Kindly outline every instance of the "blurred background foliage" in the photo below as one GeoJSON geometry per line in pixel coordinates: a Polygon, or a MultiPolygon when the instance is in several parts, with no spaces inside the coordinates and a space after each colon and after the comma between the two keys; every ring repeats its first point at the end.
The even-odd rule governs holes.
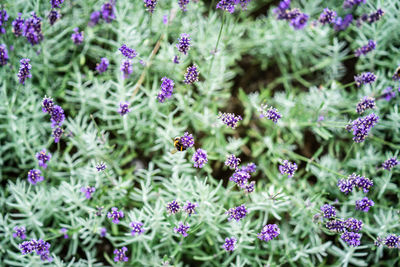
{"type": "Polygon", "coordinates": [[[88,27],[89,14],[101,8],[105,1],[65,1],[61,9],[62,18],[51,27],[46,19],[51,6],[47,0],[0,1],[8,13],[7,34],[0,36],[0,43],[14,46],[8,65],[0,68],[0,207],[0,261],[3,266],[42,266],[39,256],[20,254],[17,240],[12,237],[13,227],[26,225],[28,238],[42,238],[50,243],[54,266],[111,266],[114,248],[127,247],[130,260],[125,266],[155,266],[171,264],[181,266],[397,266],[400,258],[399,249],[376,248],[373,243],[377,236],[400,232],[399,205],[399,170],[383,171],[379,166],[389,157],[398,155],[400,120],[397,97],[388,102],[380,97],[387,86],[398,87],[390,78],[399,63],[400,32],[399,25],[400,3],[395,1],[372,0],[354,10],[356,16],[382,8],[386,15],[376,23],[350,26],[346,31],[336,32],[329,26],[311,26],[325,7],[335,9],[341,17],[345,14],[341,1],[302,0],[291,3],[312,17],[305,29],[296,31],[285,21],[277,21],[272,11],[279,1],[251,1],[248,10],[227,14],[218,49],[214,52],[224,12],[215,9],[215,1],[192,1],[184,14],[175,0],[160,1],[152,16],[147,12],[141,0],[118,0],[116,4],[116,21],[88,27]],[[356,248],[348,247],[339,237],[325,230],[323,224],[312,219],[323,203],[335,204],[339,217],[354,217],[364,222],[361,245],[356,248]],[[356,105],[362,96],[374,96],[377,100],[376,113],[381,120],[364,143],[353,144],[352,135],[345,130],[346,123],[357,118],[356,105]],[[346,196],[335,186],[340,174],[346,176],[354,172],[372,178],[375,186],[368,196],[376,203],[367,214],[354,210],[354,201],[362,196],[358,191],[346,196]],[[252,178],[256,183],[256,191],[247,197],[228,180],[232,172],[223,164],[227,154],[235,154],[245,163],[254,162],[259,168],[252,178]],[[10,25],[20,11],[26,19],[33,10],[43,19],[44,41],[33,47],[23,38],[14,38],[10,25]],[[165,204],[174,200],[198,202],[198,213],[188,219],[190,225],[189,236],[183,239],[174,235],[173,228],[181,218],[166,215],[165,204]],[[48,115],[41,112],[41,100],[47,94],[66,111],[66,134],[58,145],[53,142],[48,115]],[[210,160],[203,169],[195,169],[191,162],[192,150],[171,155],[172,139],[186,131],[193,133],[196,148],[201,147],[207,151],[210,160]],[[54,155],[44,173],[45,181],[34,187],[25,180],[29,170],[38,167],[34,154],[45,147],[54,155]],[[133,75],[124,81],[119,70],[122,57],[118,49],[123,43],[135,49],[140,55],[133,60],[133,75]],[[180,33],[190,33],[193,46],[178,66],[171,61],[177,51],[175,45],[180,33]],[[113,205],[123,210],[126,216],[119,225],[111,225],[109,218],[95,216],[96,206],[103,206],[106,213],[113,205]],[[173,98],[161,104],[156,97],[164,75],[176,81],[173,98]],[[256,236],[265,223],[276,223],[281,229],[280,237],[268,243],[259,241],[256,236]],[[259,117],[259,106],[265,102],[282,112],[282,118],[277,124],[259,117]],[[225,210],[244,203],[250,212],[242,222],[228,222],[225,210]],[[31,58],[32,77],[23,86],[18,83],[17,74],[21,58],[31,58]],[[217,120],[218,111],[235,113],[244,117],[235,131],[217,120]],[[377,81],[371,86],[356,87],[352,84],[354,75],[369,70],[377,75],[377,81]],[[190,87],[182,82],[186,67],[193,63],[200,67],[200,81],[190,87]],[[278,164],[285,159],[297,162],[299,169],[292,180],[278,173],[278,164]],[[370,38],[377,42],[377,49],[362,58],[353,57],[353,51],[367,43],[370,38]],[[146,231],[142,236],[131,237],[129,221],[143,221],[146,231]],[[234,235],[238,240],[238,248],[229,254],[221,248],[225,238],[234,235]],[[79,46],[74,45],[70,37],[75,26],[84,31],[84,43],[79,46]],[[110,60],[109,70],[100,75],[94,69],[103,56],[110,60]],[[122,118],[117,112],[120,101],[130,102],[131,112],[122,118]],[[93,199],[87,201],[80,188],[88,185],[97,187],[93,199]],[[107,173],[98,173],[94,166],[102,160],[108,165],[107,173]],[[67,227],[70,238],[64,240],[59,230],[67,227]],[[104,239],[100,237],[100,227],[107,227],[108,233],[104,239]],[[162,24],[163,15],[169,15],[169,25],[162,24]],[[158,41],[161,48],[151,55],[158,41]],[[323,115],[325,121],[316,121],[323,115]]]}

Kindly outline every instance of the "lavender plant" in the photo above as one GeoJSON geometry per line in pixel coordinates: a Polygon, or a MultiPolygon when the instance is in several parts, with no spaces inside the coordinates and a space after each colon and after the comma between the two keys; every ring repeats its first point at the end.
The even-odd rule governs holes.
{"type": "Polygon", "coordinates": [[[398,158],[400,148],[399,77],[399,38],[398,23],[400,7],[396,1],[367,0],[357,1],[289,1],[219,0],[215,1],[41,0],[6,0],[0,2],[0,186],[0,265],[9,266],[315,266],[397,266],[399,257],[400,241],[399,175],[398,158]],[[171,153],[178,144],[183,150],[171,153]]]}

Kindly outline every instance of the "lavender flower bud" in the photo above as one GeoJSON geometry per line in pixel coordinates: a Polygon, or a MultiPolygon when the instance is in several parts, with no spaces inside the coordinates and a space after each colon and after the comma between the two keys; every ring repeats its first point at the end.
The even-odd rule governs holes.
{"type": "Polygon", "coordinates": [[[95,11],[91,13],[90,20],[88,24],[91,27],[93,27],[98,24],[101,16],[101,12],[99,11],[95,11]]]}
{"type": "Polygon", "coordinates": [[[359,103],[357,104],[356,111],[358,114],[362,114],[365,110],[370,109],[375,109],[376,105],[375,104],[375,99],[371,97],[363,97],[365,98],[361,99],[359,103]]]}
{"type": "Polygon", "coordinates": [[[273,239],[277,237],[280,233],[280,231],[279,227],[275,224],[268,224],[264,226],[260,233],[258,233],[258,238],[263,241],[268,242],[273,239]]]}
{"type": "Polygon", "coordinates": [[[400,248],[400,236],[397,236],[393,234],[391,234],[387,236],[383,242],[388,248],[400,248]]]}
{"type": "Polygon", "coordinates": [[[361,55],[365,55],[370,52],[376,48],[376,42],[372,40],[369,40],[367,45],[365,45],[360,48],[359,48],[355,51],[355,55],[356,57],[360,57],[361,55]]]}
{"type": "Polygon", "coordinates": [[[89,199],[93,196],[92,195],[95,191],[96,190],[95,187],[85,186],[87,187],[82,187],[81,190],[82,193],[85,193],[86,198],[89,199]]]}
{"type": "Polygon", "coordinates": [[[26,237],[26,230],[24,226],[19,227],[18,226],[14,227],[14,229],[15,232],[13,234],[13,238],[17,238],[18,237],[22,239],[23,241],[26,237]]]}
{"type": "Polygon", "coordinates": [[[72,41],[73,39],[74,44],[79,45],[83,42],[83,31],[81,32],[79,32],[79,28],[75,27],[77,28],[74,28],[74,32],[71,36],[72,41]]]}
{"type": "Polygon", "coordinates": [[[22,35],[23,33],[24,22],[26,22],[21,17],[22,14],[20,13],[18,13],[18,17],[12,22],[12,32],[14,33],[15,37],[18,37],[22,35]]]}
{"type": "Polygon", "coordinates": [[[118,109],[118,114],[119,112],[121,116],[123,116],[130,112],[129,105],[129,103],[125,102],[121,102],[119,106],[120,106],[119,111],[118,109]]]}
{"type": "Polygon", "coordinates": [[[132,227],[131,234],[133,236],[135,236],[137,234],[139,235],[143,233],[144,231],[145,230],[141,227],[143,227],[143,223],[139,222],[131,222],[130,225],[131,229],[132,227]]]}
{"type": "Polygon", "coordinates": [[[242,205],[234,208],[230,208],[226,213],[229,217],[228,219],[229,221],[233,219],[237,221],[239,221],[244,218],[245,218],[248,212],[244,204],[242,205]]]}
{"type": "Polygon", "coordinates": [[[235,250],[237,241],[234,237],[230,237],[232,238],[226,238],[225,241],[224,245],[222,247],[227,251],[231,251],[235,250]]]}
{"type": "Polygon", "coordinates": [[[333,219],[335,220],[331,220],[327,221],[325,225],[328,230],[332,231],[337,233],[345,231],[345,222],[343,220],[337,219],[333,219]]]}
{"type": "Polygon", "coordinates": [[[192,84],[198,81],[199,73],[198,68],[197,70],[197,65],[194,64],[194,65],[188,67],[185,76],[184,83],[187,84],[192,84]]]}
{"type": "Polygon", "coordinates": [[[20,67],[19,71],[17,75],[21,84],[25,84],[26,79],[28,78],[32,78],[32,73],[31,75],[30,71],[32,67],[29,63],[30,61],[30,59],[26,58],[20,60],[20,67]]]}
{"type": "Polygon", "coordinates": [[[123,75],[124,80],[125,79],[129,78],[130,74],[133,72],[132,65],[132,64],[130,60],[124,60],[121,64],[121,65],[120,69],[123,75]]]}
{"type": "Polygon", "coordinates": [[[337,14],[335,11],[328,9],[330,8],[325,8],[322,13],[321,13],[318,21],[322,24],[325,25],[325,24],[329,24],[333,23],[337,14]]]}
{"type": "Polygon", "coordinates": [[[60,15],[58,11],[54,10],[50,11],[50,12],[48,16],[49,22],[51,26],[55,24],[55,23],[60,17],[60,15]]]}
{"type": "Polygon", "coordinates": [[[8,63],[9,55],[8,57],[8,52],[7,48],[5,44],[1,44],[0,47],[0,66],[3,66],[7,64],[8,63]]]}
{"type": "Polygon", "coordinates": [[[197,206],[198,208],[198,204],[196,203],[192,203],[188,201],[187,200],[187,204],[183,207],[183,210],[189,215],[187,216],[191,216],[191,215],[196,213],[195,209],[196,209],[197,206]]]}
{"type": "Polygon", "coordinates": [[[167,203],[167,207],[166,207],[168,214],[175,214],[180,211],[180,207],[179,203],[175,200],[171,201],[173,202],[167,203]]]}
{"type": "Polygon", "coordinates": [[[102,17],[107,23],[111,23],[112,21],[116,19],[115,13],[115,9],[114,4],[111,0],[110,2],[103,4],[101,9],[102,17]]]}
{"type": "Polygon", "coordinates": [[[120,222],[119,219],[124,217],[124,213],[122,211],[118,211],[118,208],[114,207],[111,210],[111,212],[108,212],[107,216],[108,218],[112,218],[112,222],[115,224],[118,224],[120,222]]]}
{"type": "Polygon", "coordinates": [[[153,13],[156,7],[157,3],[158,0],[143,0],[147,11],[151,13],[153,13]]]}
{"type": "Polygon", "coordinates": [[[128,47],[124,44],[119,48],[119,50],[122,54],[124,56],[127,58],[132,59],[136,57],[137,56],[137,52],[133,49],[128,47]]]}
{"type": "Polygon", "coordinates": [[[194,144],[194,140],[192,134],[190,134],[187,132],[185,132],[183,136],[180,138],[180,142],[185,149],[184,150],[186,150],[188,148],[192,147],[194,144]]]}
{"type": "Polygon", "coordinates": [[[186,6],[189,4],[190,0],[178,0],[178,4],[183,12],[186,12],[187,10],[186,6]]]}
{"type": "Polygon", "coordinates": [[[231,113],[223,113],[219,112],[218,119],[222,119],[220,120],[229,127],[233,129],[235,129],[236,128],[239,121],[243,119],[242,118],[240,115],[236,116],[235,114],[231,113]]]}
{"type": "Polygon", "coordinates": [[[28,172],[28,181],[33,185],[35,185],[40,182],[44,180],[44,178],[45,177],[41,176],[41,171],[36,169],[33,169],[28,172]]]}
{"type": "Polygon", "coordinates": [[[357,232],[361,231],[362,229],[363,224],[361,220],[359,220],[352,218],[348,218],[344,223],[345,227],[350,231],[357,232]]]}
{"type": "Polygon", "coordinates": [[[308,21],[309,17],[307,14],[303,13],[299,14],[301,15],[296,16],[298,17],[292,19],[290,24],[295,30],[299,30],[304,28],[306,25],[308,21]]]}
{"type": "Polygon", "coordinates": [[[321,212],[322,211],[324,218],[327,218],[328,219],[336,216],[336,209],[332,206],[328,204],[324,204],[324,205],[320,207],[321,212]]]}
{"type": "Polygon", "coordinates": [[[106,58],[101,58],[100,64],[99,62],[98,64],[97,62],[96,69],[100,74],[104,72],[108,69],[109,63],[108,59],[106,58]]]}
{"type": "Polygon", "coordinates": [[[115,249],[113,253],[114,255],[115,253],[114,261],[117,262],[126,262],[130,259],[126,256],[126,252],[129,250],[125,247],[122,247],[122,249],[115,249]]]}
{"type": "Polygon", "coordinates": [[[385,169],[389,171],[394,167],[399,164],[399,161],[394,157],[392,158],[390,158],[383,163],[382,166],[385,169]]]}
{"type": "Polygon", "coordinates": [[[239,165],[241,160],[240,158],[236,158],[236,156],[232,154],[230,155],[228,155],[226,161],[225,160],[225,165],[229,167],[231,169],[237,169],[239,165]]]}
{"type": "Polygon", "coordinates": [[[347,243],[349,245],[355,247],[359,246],[360,244],[361,235],[357,233],[345,231],[341,236],[341,239],[347,243]]]}
{"type": "Polygon", "coordinates": [[[288,160],[284,160],[282,165],[279,166],[279,170],[282,175],[287,174],[289,179],[290,178],[293,177],[294,174],[297,169],[298,168],[296,163],[289,162],[288,160]]]}
{"type": "Polygon", "coordinates": [[[363,73],[354,77],[355,83],[357,87],[361,87],[359,86],[366,84],[372,84],[376,79],[376,77],[373,73],[369,72],[365,72],[367,73],[363,73]]]}
{"type": "Polygon", "coordinates": [[[189,48],[190,50],[191,44],[191,39],[189,34],[183,33],[182,33],[178,39],[178,44],[176,44],[176,48],[177,47],[179,52],[184,53],[182,54],[187,55],[189,48]]]}
{"type": "Polygon", "coordinates": [[[356,210],[359,210],[364,212],[368,212],[370,208],[370,207],[374,206],[374,202],[366,197],[362,198],[364,199],[358,200],[356,202],[356,210]]]}
{"type": "Polygon", "coordinates": [[[47,168],[47,166],[46,162],[48,162],[51,158],[52,155],[50,153],[46,154],[46,149],[42,149],[40,152],[36,153],[36,157],[38,160],[40,168],[41,167],[45,169],[47,168]]]}
{"type": "Polygon", "coordinates": [[[162,103],[167,99],[171,98],[173,92],[174,86],[174,81],[166,77],[164,77],[160,80],[162,81],[161,87],[161,91],[158,93],[157,97],[160,103],[162,103]]]}
{"type": "Polygon", "coordinates": [[[187,234],[187,230],[190,228],[189,224],[184,225],[182,222],[179,222],[179,223],[178,227],[175,227],[174,230],[175,233],[179,233],[184,237],[185,237],[189,234],[187,234]]]}
{"type": "Polygon", "coordinates": [[[63,0],[50,0],[50,5],[51,3],[52,8],[61,8],[61,4],[65,1],[63,0]]]}
{"type": "Polygon", "coordinates": [[[207,152],[204,150],[200,148],[193,154],[192,160],[194,163],[194,167],[198,168],[202,168],[208,161],[207,156],[207,152]]]}
{"type": "Polygon", "coordinates": [[[61,138],[63,133],[63,129],[59,127],[58,127],[54,129],[52,135],[54,138],[55,143],[58,143],[60,139],[61,138]]]}

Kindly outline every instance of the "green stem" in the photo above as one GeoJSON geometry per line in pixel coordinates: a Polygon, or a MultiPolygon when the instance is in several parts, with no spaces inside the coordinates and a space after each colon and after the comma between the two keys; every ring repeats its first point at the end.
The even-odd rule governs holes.
{"type": "Polygon", "coordinates": [[[350,154],[350,153],[352,150],[354,146],[354,141],[351,146],[348,150],[344,159],[343,162],[347,162],[346,161],[348,158],[350,154]]]}
{"type": "Polygon", "coordinates": [[[218,36],[217,42],[215,48],[213,52],[213,55],[211,63],[208,71],[208,75],[207,75],[208,77],[210,73],[212,68],[215,57],[215,55],[217,52],[218,47],[220,42],[221,37],[223,28],[225,23],[225,13],[227,12],[223,12],[222,22],[218,36]]]}

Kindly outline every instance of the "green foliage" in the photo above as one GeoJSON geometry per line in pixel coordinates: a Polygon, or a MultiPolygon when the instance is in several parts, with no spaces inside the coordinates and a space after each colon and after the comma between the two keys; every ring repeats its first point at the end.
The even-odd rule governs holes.
{"type": "MultiPolygon", "coordinates": [[[[312,25],[296,32],[286,21],[276,20],[272,10],[279,2],[252,1],[247,10],[224,14],[208,1],[191,2],[184,14],[175,0],[160,1],[153,15],[146,11],[142,0],[118,0],[116,6],[116,20],[109,24],[103,22],[91,28],[87,24],[91,12],[100,9],[104,1],[65,1],[61,7],[62,18],[51,27],[46,19],[51,6],[47,0],[0,2],[10,15],[6,35],[0,35],[0,43],[14,46],[8,65],[0,67],[0,182],[0,266],[43,266],[38,255],[21,255],[18,246],[20,240],[12,237],[14,226],[26,226],[28,239],[39,238],[51,242],[52,266],[123,266],[113,262],[113,248],[128,247],[129,262],[125,266],[294,266],[395,266],[399,264],[399,250],[373,246],[376,238],[391,233],[400,234],[399,171],[396,167],[390,172],[379,167],[387,158],[398,155],[400,147],[398,97],[389,102],[380,97],[387,86],[398,87],[390,78],[399,63],[400,33],[398,29],[400,3],[393,1],[370,1],[354,10],[358,16],[382,8],[386,13],[378,23],[356,27],[354,23],[344,32],[336,32],[329,26],[312,25]],[[363,221],[361,246],[353,249],[313,218],[323,204],[336,202],[340,218],[354,217],[363,221]],[[357,118],[356,105],[360,98],[368,95],[377,98],[376,114],[381,118],[364,143],[356,144],[345,127],[348,122],[357,118]],[[354,172],[373,179],[374,187],[367,196],[376,203],[367,214],[354,209],[355,201],[364,197],[360,191],[345,196],[337,187],[337,180],[354,172]],[[256,191],[247,196],[228,180],[232,172],[223,165],[227,154],[236,154],[244,163],[255,162],[258,168],[252,179],[256,181],[256,191]],[[10,24],[20,11],[26,19],[33,10],[43,19],[44,41],[32,47],[24,37],[14,38],[10,24]],[[193,134],[196,148],[207,150],[209,161],[203,169],[194,169],[191,159],[193,150],[171,155],[172,139],[187,131],[193,134]],[[66,111],[65,134],[58,145],[54,143],[48,115],[41,111],[41,101],[46,94],[66,111]],[[39,167],[34,154],[46,147],[53,156],[43,173],[45,180],[34,187],[26,179],[28,170],[39,167]],[[129,79],[123,80],[120,70],[122,56],[118,49],[123,43],[135,49],[140,55],[133,60],[133,73],[129,79]],[[165,205],[174,200],[198,202],[197,214],[167,216],[165,205]],[[190,33],[193,46],[178,66],[171,61],[177,51],[175,45],[180,33],[190,33]],[[164,75],[175,81],[174,96],[164,103],[158,103],[156,96],[164,75]],[[236,113],[244,117],[236,130],[229,129],[216,118],[219,111],[236,113]],[[278,238],[267,243],[259,240],[257,235],[266,223],[276,223],[281,231],[278,238]],[[20,58],[31,58],[32,76],[24,86],[18,83],[17,75],[20,58]],[[265,102],[277,108],[283,118],[276,124],[259,116],[259,106],[265,102]],[[354,75],[366,71],[374,72],[378,79],[373,85],[357,88],[352,84],[354,75]],[[182,82],[186,68],[193,63],[200,67],[200,81],[190,87],[182,82]],[[229,208],[245,204],[249,212],[245,220],[229,222],[225,213],[229,208]],[[291,180],[278,172],[278,164],[285,159],[297,162],[299,169],[291,180]],[[377,49],[358,59],[353,58],[353,51],[367,43],[370,38],[377,42],[377,49]],[[105,215],[112,207],[117,207],[126,213],[120,224],[114,225],[105,215]],[[190,227],[187,238],[176,235],[172,229],[181,221],[189,222],[190,227]],[[146,231],[143,235],[131,236],[129,224],[132,220],[142,222],[146,231]],[[237,249],[229,254],[222,249],[225,238],[232,236],[238,239],[237,249]],[[70,38],[75,26],[84,31],[84,43],[78,47],[70,38]],[[95,72],[95,66],[103,56],[110,60],[109,70],[102,74],[95,72]],[[129,101],[131,112],[122,117],[117,111],[121,101],[129,101]],[[87,200],[80,189],[89,185],[97,188],[91,200],[87,200]],[[95,165],[102,161],[108,165],[107,172],[97,172],[95,165]],[[225,20],[216,54],[215,49],[224,15],[225,20]],[[59,229],[68,228],[69,239],[64,239],[59,229]],[[104,207],[102,216],[95,216],[96,206],[104,207]],[[162,24],[163,14],[169,15],[169,25],[162,24]],[[107,228],[107,237],[100,237],[101,227],[107,228]]],[[[345,14],[341,1],[292,1],[292,7],[298,7],[316,20],[326,6],[336,10],[341,17],[345,14]]]]}

